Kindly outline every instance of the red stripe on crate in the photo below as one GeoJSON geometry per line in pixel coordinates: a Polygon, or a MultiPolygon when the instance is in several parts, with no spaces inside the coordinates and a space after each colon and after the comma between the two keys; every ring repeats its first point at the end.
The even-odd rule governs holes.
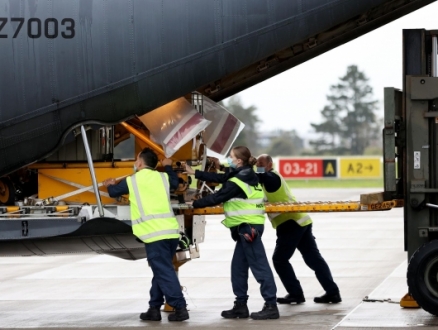
{"type": "Polygon", "coordinates": [[[230,114],[225,122],[222,130],[211,147],[211,149],[217,152],[221,152],[231,136],[231,134],[233,131],[238,121],[234,116],[231,115],[230,114]]]}

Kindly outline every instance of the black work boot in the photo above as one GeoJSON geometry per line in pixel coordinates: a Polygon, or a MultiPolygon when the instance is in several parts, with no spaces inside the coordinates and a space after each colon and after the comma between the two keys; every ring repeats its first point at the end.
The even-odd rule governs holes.
{"type": "Polygon", "coordinates": [[[229,310],[222,311],[221,316],[225,318],[248,318],[249,316],[249,311],[246,302],[241,302],[235,301],[234,304],[233,309],[229,310]]]}
{"type": "Polygon", "coordinates": [[[181,307],[183,308],[175,308],[175,312],[171,314],[169,314],[168,319],[170,321],[183,321],[189,319],[189,315],[186,307],[181,307]]]}
{"type": "Polygon", "coordinates": [[[277,319],[279,318],[279,312],[276,304],[271,304],[265,303],[263,307],[262,311],[251,313],[250,317],[255,320],[277,319]]]}
{"type": "Polygon", "coordinates": [[[161,319],[160,306],[150,306],[147,312],[143,313],[140,314],[140,318],[141,320],[150,321],[161,321],[161,319]]]}
{"type": "Polygon", "coordinates": [[[335,294],[327,294],[327,293],[322,296],[318,297],[315,297],[314,300],[315,303],[338,303],[342,301],[340,294],[339,293],[339,292],[335,294]]]}
{"type": "Polygon", "coordinates": [[[298,304],[306,302],[303,294],[299,295],[294,295],[288,294],[284,297],[281,297],[277,298],[277,303],[282,304],[289,304],[294,303],[298,304]]]}

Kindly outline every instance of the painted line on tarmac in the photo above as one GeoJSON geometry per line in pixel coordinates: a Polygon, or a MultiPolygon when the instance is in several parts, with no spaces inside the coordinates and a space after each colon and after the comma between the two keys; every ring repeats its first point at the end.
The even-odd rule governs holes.
{"type": "Polygon", "coordinates": [[[407,260],[404,260],[403,262],[392,271],[390,275],[385,278],[382,283],[377,286],[368,296],[369,297],[370,297],[387,281],[392,277],[397,277],[399,276],[395,276],[400,272],[400,268],[403,267],[405,270],[404,274],[405,273],[406,275],[407,265],[407,260]]]}
{"type": "MultiPolygon", "coordinates": [[[[373,293],[379,289],[388,279],[395,276],[392,276],[396,274],[400,271],[399,268],[403,266],[406,270],[406,263],[407,261],[405,260],[398,266],[381,282],[368,296],[369,297],[371,297],[373,293]]],[[[332,329],[333,330],[340,326],[342,322],[343,322],[360,307],[363,303],[363,301],[360,303],[343,318],[340,322],[335,325],[332,329]]]]}

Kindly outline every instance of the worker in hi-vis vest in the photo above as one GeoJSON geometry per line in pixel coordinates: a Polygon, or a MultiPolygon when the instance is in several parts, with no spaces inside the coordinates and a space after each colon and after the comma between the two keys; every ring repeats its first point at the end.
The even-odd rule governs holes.
{"type": "MultiPolygon", "coordinates": [[[[222,318],[248,318],[249,316],[253,319],[273,319],[280,318],[276,302],[276,287],[272,271],[270,268],[264,247],[261,238],[264,230],[265,210],[263,201],[264,195],[257,176],[252,168],[256,161],[247,147],[239,146],[232,149],[228,158],[230,169],[223,174],[204,172],[198,170],[194,171],[190,166],[186,166],[187,174],[195,174],[196,178],[205,181],[223,183],[222,189],[215,193],[193,202],[193,208],[201,208],[224,203],[225,220],[221,223],[231,230],[231,236],[236,243],[231,265],[231,279],[233,291],[236,297],[233,308],[222,312],[222,318]],[[248,272],[250,268],[255,278],[260,285],[260,290],[265,302],[261,311],[250,314],[247,306],[248,294],[248,272]]],[[[216,168],[220,167],[216,159],[216,168]]]]}
{"type": "Polygon", "coordinates": [[[173,306],[176,311],[168,316],[168,321],[184,321],[190,317],[186,308],[186,302],[182,293],[180,283],[172,263],[179,241],[179,225],[174,215],[170,202],[170,189],[175,189],[178,185],[178,177],[172,169],[172,160],[168,159],[160,160],[166,173],[159,172],[155,169],[159,159],[153,150],[145,148],[138,155],[134,165],[135,174],[124,179],[117,184],[113,178],[103,181],[111,197],[118,197],[129,193],[132,227],[134,235],[145,244],[147,259],[153,273],[152,285],[150,292],[149,311],[140,314],[140,319],[151,321],[161,321],[160,309],[164,302],[164,296],[168,305],[173,306]]]}
{"type": "MultiPolygon", "coordinates": [[[[325,291],[324,295],[314,298],[314,302],[319,303],[340,303],[341,299],[338,286],[333,280],[331,272],[326,262],[319,252],[315,239],[312,233],[312,221],[309,215],[305,213],[270,213],[268,216],[277,234],[277,238],[276,245],[273,256],[273,261],[274,267],[288,293],[285,297],[277,298],[277,302],[281,304],[301,303],[305,302],[305,299],[302,288],[289,261],[297,248],[300,252],[307,266],[313,270],[319,282],[325,291]]],[[[273,169],[273,164],[272,159],[269,155],[265,154],[258,157],[257,162],[257,174],[263,187],[268,202],[296,202],[295,198],[290,191],[289,187],[283,177],[273,169]]]]}

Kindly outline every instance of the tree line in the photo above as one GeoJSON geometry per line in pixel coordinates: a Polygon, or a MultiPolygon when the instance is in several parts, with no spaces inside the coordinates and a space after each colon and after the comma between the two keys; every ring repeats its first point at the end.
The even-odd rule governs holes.
{"type": "Polygon", "coordinates": [[[244,107],[238,95],[231,97],[228,102],[223,104],[229,111],[246,125],[232,146],[243,145],[248,147],[255,156],[261,153],[268,153],[273,156],[304,155],[348,155],[381,154],[381,137],[382,121],[377,117],[378,101],[374,99],[373,90],[369,83],[369,78],[354,65],[347,67],[347,73],[335,84],[330,86],[330,92],[326,97],[327,103],[320,112],[323,120],[319,123],[310,123],[316,138],[309,140],[309,145],[306,149],[304,141],[295,130],[279,130],[271,132],[260,131],[259,125],[261,121],[257,115],[257,110],[255,106],[244,107]]]}

